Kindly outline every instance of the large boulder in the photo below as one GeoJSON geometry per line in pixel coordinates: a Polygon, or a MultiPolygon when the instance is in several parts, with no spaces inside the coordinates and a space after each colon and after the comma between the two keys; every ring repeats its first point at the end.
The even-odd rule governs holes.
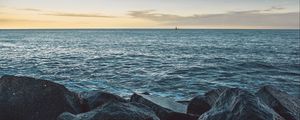
{"type": "Polygon", "coordinates": [[[277,89],[273,86],[264,86],[255,94],[270,107],[272,108],[279,114],[283,117],[288,120],[300,120],[300,102],[299,98],[290,95],[285,92],[281,91],[277,89]]]}
{"type": "Polygon", "coordinates": [[[224,91],[219,97],[215,103],[209,111],[201,115],[198,120],[284,120],[284,118],[283,118],[261,101],[260,102],[259,98],[252,94],[247,91],[236,88],[232,88],[224,91]]]}
{"type": "Polygon", "coordinates": [[[186,114],[187,106],[174,101],[174,100],[157,96],[134,93],[131,97],[130,101],[133,102],[137,102],[145,105],[151,108],[157,115],[161,120],[196,120],[197,118],[196,116],[192,115],[186,114]]]}
{"type": "Polygon", "coordinates": [[[219,87],[221,88],[211,90],[204,94],[206,95],[200,95],[195,97],[189,102],[187,110],[187,113],[192,114],[199,116],[203,114],[203,113],[207,111],[212,107],[219,97],[225,90],[230,89],[227,87],[219,87]]]}
{"type": "Polygon", "coordinates": [[[127,102],[127,101],[119,96],[109,93],[97,90],[96,91],[92,91],[84,92],[79,93],[79,96],[81,100],[86,102],[87,104],[86,109],[89,110],[94,109],[98,107],[100,107],[104,104],[108,102],[115,101],[123,102],[127,102]]]}
{"type": "Polygon", "coordinates": [[[159,119],[151,109],[144,105],[137,103],[128,103],[113,101],[114,102],[109,102],[100,107],[97,108],[91,111],[84,113],[83,113],[76,115],[66,112],[60,115],[57,119],[58,120],[159,120],[159,119]]]}
{"type": "Polygon", "coordinates": [[[62,85],[57,84],[49,81],[31,78],[29,77],[21,77],[11,76],[5,75],[0,78],[0,118],[4,120],[54,120],[57,116],[66,111],[73,113],[77,113],[81,112],[80,105],[80,101],[77,95],[73,93],[68,90],[62,85]]]}

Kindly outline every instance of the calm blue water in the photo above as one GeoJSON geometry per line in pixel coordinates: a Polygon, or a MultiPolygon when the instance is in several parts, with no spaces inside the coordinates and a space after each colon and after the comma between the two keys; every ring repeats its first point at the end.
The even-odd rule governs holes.
{"type": "Polygon", "coordinates": [[[147,91],[151,93],[175,98],[176,99],[187,99],[197,94],[202,94],[208,90],[220,86],[239,87],[247,89],[254,92],[262,85],[271,84],[294,95],[300,95],[300,43],[299,30],[65,30],[0,30],[0,76],[6,74],[28,76],[51,80],[65,85],[70,89],[76,91],[84,91],[98,89],[115,93],[124,96],[130,95],[133,91],[142,92],[147,91]]]}

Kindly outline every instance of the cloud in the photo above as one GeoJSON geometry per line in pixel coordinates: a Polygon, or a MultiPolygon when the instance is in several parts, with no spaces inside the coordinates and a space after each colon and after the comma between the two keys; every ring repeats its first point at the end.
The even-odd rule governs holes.
{"type": "Polygon", "coordinates": [[[38,12],[42,12],[44,10],[32,8],[22,8],[20,9],[16,9],[19,10],[27,11],[38,12]]]}
{"type": "Polygon", "coordinates": [[[23,22],[30,22],[28,23],[33,22],[55,22],[53,21],[46,20],[48,21],[44,20],[45,21],[41,20],[37,20],[25,19],[11,18],[0,18],[0,22],[3,23],[8,23],[23,22]]]}
{"type": "Polygon", "coordinates": [[[41,14],[43,15],[47,15],[56,16],[71,17],[88,17],[103,18],[110,18],[114,16],[108,16],[97,14],[91,14],[77,13],[71,13],[57,12],[53,12],[49,13],[41,14]]]}
{"type": "Polygon", "coordinates": [[[270,12],[271,11],[284,10],[286,8],[273,6],[271,8],[263,10],[263,11],[270,12]]]}
{"type": "Polygon", "coordinates": [[[147,19],[148,20],[156,21],[164,25],[170,25],[175,26],[179,25],[186,26],[234,26],[255,27],[278,28],[299,28],[299,12],[278,13],[270,12],[268,11],[280,10],[284,8],[275,7],[271,7],[273,8],[262,10],[237,11],[226,12],[228,13],[216,14],[207,14],[201,15],[197,14],[189,16],[183,16],[171,14],[157,13],[153,10],[135,11],[131,11],[130,10],[129,15],[135,18],[147,19]]]}
{"type": "Polygon", "coordinates": [[[148,19],[156,21],[174,21],[184,18],[189,18],[187,17],[180,16],[178,15],[169,14],[157,13],[153,13],[156,11],[152,10],[145,10],[143,11],[131,11],[130,10],[129,15],[137,18],[141,18],[148,19]]]}
{"type": "Polygon", "coordinates": [[[6,19],[0,18],[0,22],[2,23],[6,22],[10,22],[12,20],[10,19],[6,19]]]}
{"type": "Polygon", "coordinates": [[[13,22],[28,21],[30,20],[18,19],[14,19],[4,18],[0,18],[0,22],[2,23],[13,22]]]}
{"type": "Polygon", "coordinates": [[[110,18],[115,16],[109,16],[98,14],[93,14],[81,13],[77,13],[61,12],[57,12],[44,10],[40,9],[32,8],[23,8],[19,9],[16,10],[20,10],[25,11],[37,12],[41,14],[42,15],[58,16],[69,17],[88,17],[103,18],[110,18]]]}

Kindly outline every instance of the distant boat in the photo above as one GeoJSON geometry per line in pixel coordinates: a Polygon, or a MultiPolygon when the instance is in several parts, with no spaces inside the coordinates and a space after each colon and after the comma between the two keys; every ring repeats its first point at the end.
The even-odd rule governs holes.
{"type": "Polygon", "coordinates": [[[178,27],[176,25],[175,30],[178,30],[178,27]]]}

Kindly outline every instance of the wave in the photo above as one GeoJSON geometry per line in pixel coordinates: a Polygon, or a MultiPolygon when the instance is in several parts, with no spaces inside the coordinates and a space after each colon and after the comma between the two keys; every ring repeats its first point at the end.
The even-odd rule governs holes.
{"type": "Polygon", "coordinates": [[[258,61],[254,61],[252,62],[245,62],[239,63],[236,65],[242,68],[249,69],[253,68],[258,69],[280,69],[274,65],[270,63],[262,62],[258,61]]]}

